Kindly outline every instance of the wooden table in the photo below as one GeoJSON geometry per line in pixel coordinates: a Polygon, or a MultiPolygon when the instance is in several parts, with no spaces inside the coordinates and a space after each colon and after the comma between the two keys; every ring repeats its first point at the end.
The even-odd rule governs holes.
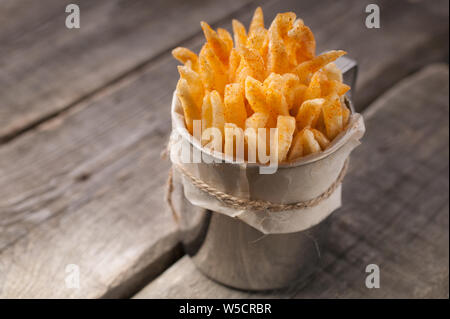
{"type": "Polygon", "coordinates": [[[100,1],[78,0],[81,11],[81,29],[68,29],[64,26],[66,5],[75,1],[47,0],[43,3],[29,0],[2,0],[0,8],[0,298],[203,298],[279,297],[286,298],[449,298],[449,144],[448,1],[375,1],[381,7],[381,29],[364,28],[366,1],[284,1],[274,0],[252,1],[100,1]],[[362,145],[354,152],[349,173],[344,182],[343,207],[334,213],[329,246],[323,256],[323,266],[308,286],[259,294],[230,289],[212,282],[197,271],[188,257],[184,256],[177,235],[177,228],[163,199],[169,163],[159,158],[170,131],[169,105],[178,74],[169,51],[178,44],[198,50],[203,40],[199,20],[230,29],[231,18],[238,18],[247,24],[256,5],[262,5],[268,22],[280,11],[294,10],[315,32],[319,51],[332,48],[344,49],[361,65],[354,104],[366,118],[367,132],[362,145]],[[372,263],[379,265],[381,272],[381,289],[365,288],[365,266],[372,263]],[[74,264],[80,272],[80,288],[74,288],[65,284],[74,264]]]}

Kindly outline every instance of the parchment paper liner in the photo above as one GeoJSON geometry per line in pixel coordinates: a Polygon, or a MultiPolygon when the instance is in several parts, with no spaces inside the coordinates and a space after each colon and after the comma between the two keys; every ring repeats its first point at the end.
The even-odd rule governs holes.
{"type": "MultiPolygon", "coordinates": [[[[280,164],[275,174],[260,174],[259,170],[260,164],[250,163],[239,164],[226,162],[218,163],[193,163],[186,164],[181,162],[172,145],[170,155],[171,160],[174,164],[181,165],[193,175],[223,192],[242,198],[267,200],[272,202],[285,204],[308,200],[322,194],[335,181],[351,151],[357,146],[365,131],[363,119],[360,114],[353,113],[350,118],[349,124],[346,130],[336,137],[331,144],[325,151],[307,156],[289,164],[280,164]]],[[[277,212],[240,210],[227,207],[217,199],[198,189],[185,176],[181,176],[186,199],[194,205],[239,219],[265,234],[288,233],[301,231],[309,228],[319,223],[335,210],[341,206],[341,186],[339,186],[329,198],[310,208],[277,212]]],[[[215,157],[219,157],[218,153],[202,148],[200,142],[191,135],[186,128],[182,106],[174,92],[172,103],[171,113],[172,117],[172,139],[179,137],[190,141],[190,152],[194,147],[203,151],[203,157],[209,158],[209,162],[215,157]]]]}

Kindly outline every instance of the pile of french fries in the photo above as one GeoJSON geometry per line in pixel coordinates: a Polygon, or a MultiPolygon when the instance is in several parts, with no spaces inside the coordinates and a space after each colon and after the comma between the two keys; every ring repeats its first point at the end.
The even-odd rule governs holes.
{"type": "Polygon", "coordinates": [[[303,156],[324,150],[337,135],[345,128],[351,114],[343,100],[343,95],[351,88],[343,83],[342,73],[333,62],[347,52],[339,50],[331,51],[316,56],[316,43],[312,32],[294,12],[281,13],[277,15],[268,29],[264,28],[264,19],[262,9],[257,7],[247,33],[243,24],[236,20],[232,20],[233,38],[227,30],[220,28],[214,30],[205,22],[201,22],[206,41],[198,56],[187,48],[179,47],[172,51],[173,56],[185,65],[178,66],[179,76],[176,93],[183,107],[187,129],[192,134],[194,120],[201,120],[203,130],[213,127],[225,133],[223,138],[224,152],[236,156],[236,152],[231,147],[236,137],[227,133],[229,128],[240,128],[245,136],[245,159],[249,158],[246,150],[260,139],[250,137],[247,129],[264,129],[277,128],[277,153],[279,162],[293,161],[303,156]]]}

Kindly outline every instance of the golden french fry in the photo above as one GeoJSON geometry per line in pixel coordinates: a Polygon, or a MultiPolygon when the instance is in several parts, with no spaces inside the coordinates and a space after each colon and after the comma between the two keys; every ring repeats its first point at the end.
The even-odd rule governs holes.
{"type": "Polygon", "coordinates": [[[192,69],[197,72],[199,68],[198,67],[198,58],[196,54],[190,50],[186,48],[182,47],[178,47],[172,50],[172,56],[184,64],[190,62],[191,64],[192,69]]]}
{"type": "Polygon", "coordinates": [[[301,105],[304,101],[304,93],[306,92],[307,86],[303,84],[298,83],[297,86],[292,89],[292,93],[294,97],[293,105],[292,106],[291,111],[291,115],[296,116],[301,105]]]}
{"type": "Polygon", "coordinates": [[[263,58],[264,60],[264,56],[266,53],[267,47],[265,47],[266,43],[267,40],[268,42],[268,32],[267,30],[263,28],[259,28],[250,33],[247,40],[247,45],[248,47],[258,51],[263,58]]]}
{"type": "Polygon", "coordinates": [[[335,80],[323,80],[321,83],[321,94],[322,96],[326,96],[336,94],[336,95],[341,96],[345,94],[350,88],[349,86],[341,82],[339,82],[335,80]]]}
{"type": "Polygon", "coordinates": [[[212,107],[210,97],[210,92],[206,92],[203,99],[201,115],[202,123],[202,131],[208,128],[212,127],[212,107]]]}
{"type": "Polygon", "coordinates": [[[228,80],[228,76],[225,68],[217,56],[214,52],[210,47],[207,42],[203,47],[199,55],[199,60],[200,72],[205,89],[210,91],[217,90],[222,96],[223,94],[225,85],[226,85],[228,80]]]}
{"type": "Polygon", "coordinates": [[[277,117],[278,140],[278,162],[282,162],[285,161],[290,147],[295,129],[296,123],[295,118],[290,116],[285,116],[281,115],[277,117]]]}
{"type": "Polygon", "coordinates": [[[231,51],[230,55],[229,64],[229,82],[232,83],[236,81],[238,72],[237,71],[240,65],[241,59],[241,57],[237,50],[234,47],[231,51]]]}
{"type": "Polygon", "coordinates": [[[302,156],[303,156],[303,144],[302,131],[300,131],[295,134],[292,143],[290,150],[288,154],[288,161],[292,161],[302,156]]]}
{"type": "MultiPolygon", "coordinates": [[[[245,123],[245,140],[247,144],[248,161],[252,162],[256,162],[257,157],[258,145],[267,145],[267,135],[268,136],[266,128],[269,120],[269,115],[264,113],[254,113],[249,117],[248,117],[245,123]],[[260,134],[259,129],[266,129],[266,135],[260,134]]],[[[266,147],[266,154],[268,150],[267,146],[266,147]]]]}
{"type": "Polygon", "coordinates": [[[282,92],[285,97],[288,104],[289,109],[292,109],[296,103],[296,99],[298,98],[298,93],[297,91],[300,85],[299,79],[297,75],[290,73],[286,73],[282,75],[284,82],[283,92],[282,90],[282,92]]]}
{"type": "Polygon", "coordinates": [[[347,125],[350,117],[350,110],[346,107],[344,103],[341,102],[342,108],[342,114],[343,122],[343,126],[347,125]]]}
{"type": "Polygon", "coordinates": [[[270,109],[270,115],[271,113],[275,117],[279,115],[289,115],[289,110],[288,105],[285,98],[283,94],[277,90],[271,88],[267,88],[269,89],[266,89],[266,103],[267,105],[270,109]]]}
{"type": "Polygon", "coordinates": [[[194,98],[197,109],[201,112],[202,103],[203,101],[204,89],[202,81],[200,76],[194,71],[190,68],[186,66],[178,66],[178,70],[181,78],[186,80],[190,89],[191,94],[194,98]]]}
{"type": "Polygon", "coordinates": [[[256,112],[246,119],[245,124],[245,128],[251,128],[255,129],[260,128],[264,128],[268,127],[266,125],[269,119],[269,115],[265,113],[256,112]]]}
{"type": "Polygon", "coordinates": [[[324,104],[322,108],[324,124],[325,124],[326,134],[329,139],[332,140],[342,131],[343,127],[342,110],[339,97],[335,94],[326,98],[326,102],[324,104]]]}
{"type": "Polygon", "coordinates": [[[195,100],[192,95],[190,91],[188,82],[184,78],[180,78],[177,85],[176,93],[180,101],[183,108],[187,130],[192,134],[193,132],[193,121],[200,119],[200,114],[196,105],[195,104],[195,100]]]}
{"type": "Polygon", "coordinates": [[[232,123],[243,129],[245,126],[245,122],[247,118],[247,112],[245,107],[243,91],[243,87],[238,83],[234,83],[230,84],[227,84],[225,88],[224,99],[224,110],[225,122],[232,123]]]}
{"type": "Polygon", "coordinates": [[[250,105],[254,112],[270,113],[270,109],[267,106],[266,102],[266,98],[263,84],[257,80],[250,76],[247,76],[245,83],[245,95],[250,105]]]}
{"type": "Polygon", "coordinates": [[[332,51],[326,52],[312,59],[313,60],[306,61],[298,65],[294,68],[293,73],[297,74],[299,78],[300,82],[307,85],[309,83],[310,75],[316,72],[323,67],[329,63],[334,61],[338,58],[347,52],[340,50],[334,50],[332,51]]]}
{"type": "Polygon", "coordinates": [[[334,80],[342,83],[343,81],[343,77],[342,72],[333,61],[324,66],[324,71],[326,75],[329,80],[334,80]]]}
{"type": "Polygon", "coordinates": [[[230,54],[232,49],[233,49],[233,39],[231,35],[227,30],[222,28],[218,28],[217,31],[217,33],[219,37],[226,45],[228,55],[230,54]]]}
{"type": "Polygon", "coordinates": [[[270,30],[271,29],[277,32],[283,40],[287,39],[289,30],[293,28],[293,24],[296,18],[296,14],[292,12],[286,12],[284,13],[278,13],[274,20],[273,21],[269,29],[270,30]]]}
{"type": "Polygon", "coordinates": [[[225,136],[224,141],[224,154],[232,159],[244,159],[244,134],[243,129],[239,127],[232,123],[225,123],[224,128],[224,132],[225,136]]]}
{"type": "Polygon", "coordinates": [[[269,72],[274,72],[280,74],[288,73],[291,67],[287,52],[281,36],[277,29],[278,28],[271,28],[268,32],[268,37],[269,41],[268,46],[268,55],[267,68],[269,72]]]}
{"type": "Polygon", "coordinates": [[[309,60],[313,59],[315,56],[316,44],[314,36],[312,32],[309,27],[305,26],[302,19],[296,20],[292,29],[288,31],[288,37],[294,41],[291,42],[295,43],[295,60],[297,64],[309,60]]]}
{"type": "Polygon", "coordinates": [[[273,89],[283,92],[284,90],[284,86],[285,84],[283,76],[279,74],[275,73],[272,72],[264,81],[263,84],[265,88],[266,89],[270,88],[273,89]]]}
{"type": "Polygon", "coordinates": [[[252,20],[250,24],[249,31],[249,35],[251,35],[253,33],[257,32],[257,30],[264,29],[264,20],[263,11],[261,7],[257,7],[254,13],[252,20]]]}
{"type": "Polygon", "coordinates": [[[251,49],[245,47],[241,47],[237,49],[241,55],[242,59],[244,59],[247,65],[251,70],[252,76],[256,79],[260,81],[263,81],[265,77],[266,72],[263,58],[261,56],[257,50],[251,49]]]}
{"type": "Polygon", "coordinates": [[[310,129],[313,133],[315,139],[319,144],[322,150],[325,150],[328,146],[330,143],[329,139],[320,131],[316,129],[310,129]]]}
{"type": "Polygon", "coordinates": [[[212,119],[211,123],[212,127],[214,127],[220,130],[223,136],[225,120],[224,113],[224,107],[221,96],[220,95],[217,91],[213,91],[210,93],[210,97],[212,109],[212,119]]]}
{"type": "Polygon", "coordinates": [[[297,124],[300,129],[307,127],[314,127],[318,120],[322,110],[322,108],[326,100],[322,98],[316,98],[318,99],[307,100],[303,102],[297,114],[296,118],[297,124]]]}
{"type": "Polygon", "coordinates": [[[321,151],[321,148],[319,144],[316,140],[312,131],[307,128],[306,128],[302,130],[303,134],[302,133],[303,143],[303,155],[306,155],[314,153],[321,151]]]}
{"type": "Polygon", "coordinates": [[[311,80],[305,92],[304,93],[304,99],[307,100],[318,98],[322,96],[322,92],[321,88],[324,81],[326,81],[326,77],[324,73],[320,70],[316,72],[315,72],[311,79],[311,80]]]}
{"type": "Polygon", "coordinates": [[[242,23],[237,20],[233,19],[232,22],[232,26],[234,35],[234,39],[235,47],[238,48],[243,47],[247,45],[247,37],[245,28],[242,23]]]}
{"type": "Polygon", "coordinates": [[[228,65],[228,60],[230,51],[228,50],[228,46],[218,35],[206,22],[202,21],[201,26],[208,44],[209,44],[211,48],[220,60],[224,65],[228,65]]]}

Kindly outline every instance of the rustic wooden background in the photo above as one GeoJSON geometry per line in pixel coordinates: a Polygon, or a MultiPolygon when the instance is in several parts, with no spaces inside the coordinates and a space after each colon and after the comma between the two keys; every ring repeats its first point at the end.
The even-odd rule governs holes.
{"type": "Polygon", "coordinates": [[[370,298],[449,298],[449,144],[448,1],[328,0],[299,1],[291,0],[232,1],[136,0],[43,0],[0,0],[0,298],[174,298],[195,297],[370,298]],[[257,294],[226,288],[202,276],[184,254],[178,240],[176,226],[164,202],[164,188],[169,164],[159,158],[170,131],[169,104],[177,78],[176,63],[170,56],[171,48],[181,45],[198,50],[203,40],[199,20],[205,20],[214,26],[230,27],[232,17],[247,23],[257,5],[262,5],[268,22],[280,11],[294,11],[314,30],[319,49],[344,49],[361,65],[355,100],[356,107],[366,118],[367,132],[362,145],[354,153],[349,174],[344,183],[344,206],[333,215],[331,242],[325,253],[323,266],[308,286],[257,294]],[[365,6],[375,2],[381,7],[381,29],[364,28],[365,6]],[[377,263],[381,269],[381,289],[365,289],[365,265],[377,263]],[[65,6],[73,2],[79,4],[81,11],[81,29],[65,28],[65,6]],[[67,264],[80,266],[80,289],[66,288],[67,264]]]}

